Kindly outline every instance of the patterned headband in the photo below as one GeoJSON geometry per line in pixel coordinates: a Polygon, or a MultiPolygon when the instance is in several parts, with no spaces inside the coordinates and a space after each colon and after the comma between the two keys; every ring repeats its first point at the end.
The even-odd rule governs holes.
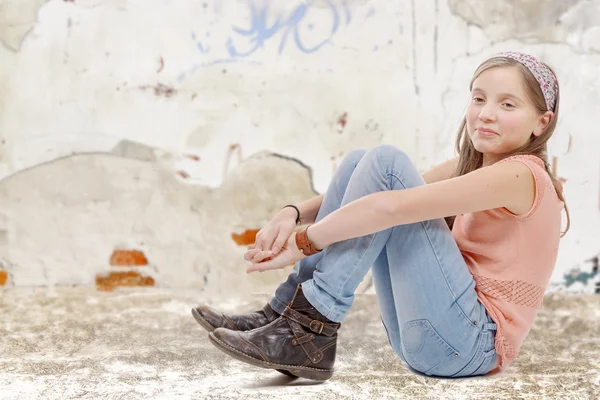
{"type": "Polygon", "coordinates": [[[546,65],[530,55],[518,52],[503,52],[496,55],[495,57],[503,57],[510,58],[517,61],[526,67],[532,73],[539,85],[543,93],[548,111],[549,110],[554,111],[555,102],[558,90],[558,83],[556,77],[546,65]]]}

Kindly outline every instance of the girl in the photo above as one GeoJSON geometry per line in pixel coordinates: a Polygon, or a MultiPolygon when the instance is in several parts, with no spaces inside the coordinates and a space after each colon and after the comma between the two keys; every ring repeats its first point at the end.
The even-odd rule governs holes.
{"type": "Polygon", "coordinates": [[[432,376],[459,377],[485,374],[514,360],[533,323],[555,264],[560,236],[561,210],[566,209],[561,185],[549,170],[546,152],[547,142],[555,130],[559,106],[559,88],[555,74],[547,65],[524,53],[504,52],[479,65],[470,84],[470,100],[455,143],[458,157],[443,163],[421,176],[407,155],[391,145],[381,145],[369,150],[355,150],[345,157],[324,196],[319,196],[296,206],[286,206],[257,235],[256,243],[250,246],[243,257],[252,263],[247,272],[274,270],[295,263],[294,269],[263,310],[241,315],[225,315],[205,305],[191,311],[198,322],[211,332],[209,338],[216,347],[239,360],[292,375],[323,381],[332,377],[338,330],[352,304],[355,290],[371,267],[383,323],[393,350],[413,369],[432,376]],[[309,224],[297,233],[293,230],[298,223],[309,224]]]}

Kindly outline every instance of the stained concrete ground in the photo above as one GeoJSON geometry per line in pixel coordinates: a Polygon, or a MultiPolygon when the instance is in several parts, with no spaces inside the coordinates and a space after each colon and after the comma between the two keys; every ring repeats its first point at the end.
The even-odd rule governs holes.
{"type": "MultiPolygon", "coordinates": [[[[0,292],[0,399],[298,399],[303,398],[378,399],[382,398],[431,399],[600,399],[600,295],[546,295],[545,304],[517,360],[505,370],[491,376],[455,379],[437,379],[415,374],[405,366],[388,345],[374,295],[359,295],[340,332],[335,375],[325,383],[289,378],[271,370],[257,368],[229,358],[210,344],[206,333],[190,315],[190,307],[207,300],[192,291],[157,289],[120,289],[113,292],[99,292],[94,288],[11,289],[0,292]]],[[[246,311],[260,308],[268,298],[268,294],[257,294],[242,300],[211,299],[210,303],[228,311],[246,311]]]]}

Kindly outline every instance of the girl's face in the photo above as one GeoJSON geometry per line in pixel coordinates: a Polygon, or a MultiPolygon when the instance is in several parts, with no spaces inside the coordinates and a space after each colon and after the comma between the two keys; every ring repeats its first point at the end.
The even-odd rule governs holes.
{"type": "Polygon", "coordinates": [[[527,95],[525,83],[520,71],[515,67],[493,67],[480,74],[473,83],[470,100],[466,113],[467,132],[476,150],[482,153],[484,165],[490,165],[502,158],[502,155],[511,152],[524,145],[530,140],[532,134],[536,136],[540,136],[552,119],[553,113],[548,111],[541,115],[527,95]]]}

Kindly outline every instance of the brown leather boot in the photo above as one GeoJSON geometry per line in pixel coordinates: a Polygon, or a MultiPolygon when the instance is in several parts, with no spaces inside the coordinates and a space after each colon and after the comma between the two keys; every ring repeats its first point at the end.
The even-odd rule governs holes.
{"type": "Polygon", "coordinates": [[[337,340],[337,331],[341,324],[330,321],[317,311],[304,296],[300,284],[292,300],[280,317],[266,326],[245,332],[235,331],[225,328],[218,328],[209,334],[209,338],[216,347],[233,357],[256,366],[286,371],[295,376],[316,380],[327,380],[333,375],[337,340]]]}
{"type": "Polygon", "coordinates": [[[208,306],[204,305],[192,309],[192,314],[195,319],[202,327],[211,332],[217,328],[222,327],[234,330],[244,331],[253,329],[264,326],[278,318],[279,314],[271,308],[268,302],[261,310],[245,314],[235,315],[228,315],[220,312],[208,306]]]}

